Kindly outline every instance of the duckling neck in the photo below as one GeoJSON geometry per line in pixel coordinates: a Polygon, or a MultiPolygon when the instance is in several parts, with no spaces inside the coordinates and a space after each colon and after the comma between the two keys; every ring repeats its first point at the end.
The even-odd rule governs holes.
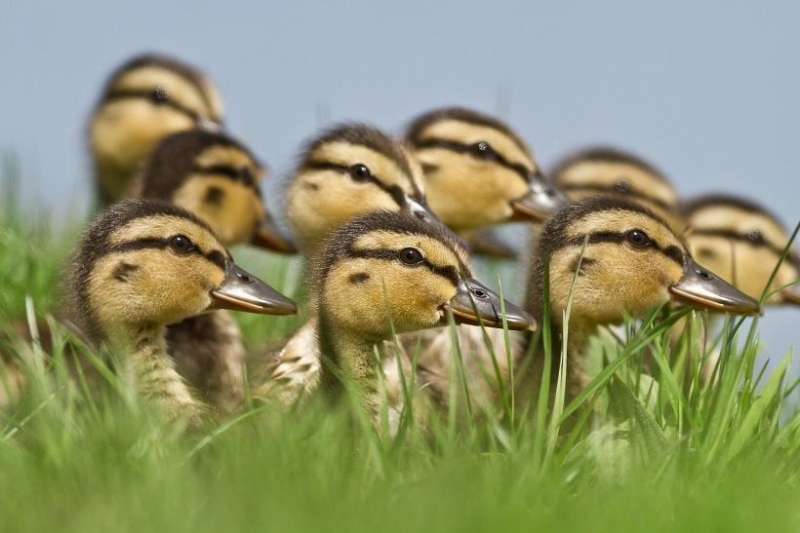
{"type": "Polygon", "coordinates": [[[166,326],[147,324],[123,329],[107,335],[113,348],[122,350],[126,355],[123,361],[123,375],[134,387],[147,403],[153,406],[169,421],[183,416],[188,416],[191,424],[199,423],[200,406],[193,398],[185,382],[175,369],[174,363],[167,353],[166,326]]]}
{"type": "Polygon", "coordinates": [[[367,339],[354,332],[338,330],[332,326],[332,322],[324,311],[320,310],[318,332],[322,361],[320,380],[320,388],[324,394],[338,400],[351,385],[361,397],[362,402],[373,421],[378,420],[381,407],[381,398],[377,387],[380,369],[378,361],[384,359],[382,339],[367,339]]]}

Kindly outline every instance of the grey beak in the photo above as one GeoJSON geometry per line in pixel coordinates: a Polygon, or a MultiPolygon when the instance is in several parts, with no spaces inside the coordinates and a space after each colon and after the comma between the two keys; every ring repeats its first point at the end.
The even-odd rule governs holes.
{"type": "Polygon", "coordinates": [[[264,217],[260,222],[251,240],[251,244],[268,250],[286,254],[296,254],[298,251],[296,244],[282,233],[267,212],[264,217]]]}
{"type": "Polygon", "coordinates": [[[538,222],[543,222],[569,202],[566,195],[558,188],[551,184],[541,173],[536,173],[531,177],[530,184],[530,189],[528,193],[522,197],[511,202],[515,214],[512,220],[532,220],[538,222]]]}
{"type": "Polygon", "coordinates": [[[224,127],[221,123],[208,119],[204,118],[200,118],[197,122],[197,127],[208,132],[213,133],[220,133],[224,132],[224,127]]]}
{"type": "MultiPolygon", "coordinates": [[[[503,328],[503,316],[501,312],[501,300],[500,296],[476,280],[470,278],[461,281],[456,295],[442,308],[443,314],[442,320],[445,325],[447,318],[445,312],[450,311],[456,323],[476,325],[482,324],[487,327],[503,328]]],[[[535,331],[537,325],[535,319],[528,313],[512,303],[504,301],[505,317],[509,330],[524,330],[535,331]]]]}
{"type": "Polygon", "coordinates": [[[760,314],[762,311],[758,301],[742,292],[710,271],[699,265],[694,260],[687,256],[684,260],[683,276],[678,283],[669,289],[677,301],[697,307],[738,314],[760,314]]]}
{"type": "Polygon", "coordinates": [[[209,309],[226,309],[260,314],[279,315],[297,314],[297,306],[295,302],[277,291],[259,279],[233,263],[229,262],[226,269],[226,275],[220,286],[211,291],[212,303],[209,309]]]}

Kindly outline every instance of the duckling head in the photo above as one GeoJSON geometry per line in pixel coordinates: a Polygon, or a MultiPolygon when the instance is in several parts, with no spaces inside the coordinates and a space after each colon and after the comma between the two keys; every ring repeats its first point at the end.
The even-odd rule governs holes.
{"type": "MultiPolygon", "coordinates": [[[[685,205],[683,211],[689,228],[686,239],[690,250],[700,263],[718,273],[745,293],[757,298],[763,293],[776,266],[791,237],[785,227],[775,216],[762,206],[745,199],[728,195],[707,195],[693,200],[685,205]]],[[[800,258],[795,250],[790,250],[788,257],[778,268],[768,292],[772,294],[764,303],[800,305],[800,258]]]]}
{"type": "Polygon", "coordinates": [[[330,232],[356,216],[375,211],[399,211],[429,223],[442,225],[427,206],[419,165],[411,159],[400,144],[378,129],[359,123],[347,123],[332,127],[310,142],[304,150],[299,164],[288,184],[287,195],[287,215],[294,234],[301,248],[307,251],[318,248],[330,232]]]}
{"type": "Polygon", "coordinates": [[[411,123],[404,138],[414,156],[420,161],[424,172],[429,204],[442,221],[455,231],[477,229],[500,223],[518,220],[544,221],[567,201],[563,194],[544,177],[531,152],[521,138],[505,124],[497,119],[472,110],[460,108],[446,108],[433,111],[420,116],[411,123]]]}
{"type": "Polygon", "coordinates": [[[461,242],[439,227],[394,212],[374,212],[351,221],[332,234],[319,267],[320,305],[321,313],[337,324],[339,330],[357,336],[377,340],[390,336],[392,332],[405,332],[446,324],[450,312],[456,323],[482,324],[502,328],[503,308],[509,329],[533,329],[536,323],[528,313],[501,298],[474,278],[467,263],[467,253],[461,242]]]}
{"type": "Polygon", "coordinates": [[[222,101],[213,83],[197,69],[170,57],[148,54],[132,58],[112,73],[91,116],[89,126],[89,142],[101,199],[108,203],[118,200],[124,193],[130,179],[159,140],[170,133],[200,127],[218,129],[223,119],[222,101]]]}
{"type": "Polygon", "coordinates": [[[628,316],[640,316],[650,309],[670,301],[697,307],[735,313],[759,313],[761,308],[757,302],[693,260],[682,239],[666,221],[640,204],[610,197],[592,197],[567,206],[545,225],[536,260],[535,282],[531,286],[536,293],[528,297],[537,313],[541,313],[545,265],[549,264],[549,292],[552,318],[560,326],[574,280],[572,300],[571,324],[588,327],[618,323],[628,316]]]}
{"type": "Polygon", "coordinates": [[[678,218],[675,214],[678,208],[678,194],[668,178],[654,166],[643,159],[631,153],[610,147],[591,147],[573,153],[556,164],[551,173],[552,179],[573,201],[596,195],[612,196],[640,203],[678,228],[680,224],[678,218]]]}
{"type": "Polygon", "coordinates": [[[144,327],[167,325],[212,309],[227,309],[266,314],[292,314],[296,312],[295,303],[236,265],[227,250],[204,222],[177,206],[156,200],[127,200],[111,207],[96,218],[87,228],[77,248],[70,277],[69,291],[79,319],[91,334],[110,336],[117,332],[128,332],[144,327]]]}
{"type": "Polygon", "coordinates": [[[264,205],[259,186],[265,174],[264,167],[242,143],[223,133],[196,129],[170,135],[157,145],[147,162],[143,171],[137,178],[131,191],[134,196],[167,200],[193,213],[207,223],[226,246],[249,242],[267,249],[284,253],[296,253],[295,245],[280,232],[264,205]]]}

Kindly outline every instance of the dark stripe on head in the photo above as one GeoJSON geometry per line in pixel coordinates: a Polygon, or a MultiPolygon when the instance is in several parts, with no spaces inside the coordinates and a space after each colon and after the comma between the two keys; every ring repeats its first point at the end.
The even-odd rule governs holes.
{"type": "MultiPolygon", "coordinates": [[[[654,250],[661,253],[682,267],[684,262],[684,256],[680,249],[673,245],[662,247],[654,240],[647,246],[639,248],[634,247],[633,250],[654,250]]],[[[589,235],[588,241],[587,245],[606,243],[612,243],[621,244],[626,241],[626,233],[606,232],[596,232],[589,235]]],[[[563,247],[572,246],[582,247],[586,239],[585,235],[568,240],[561,245],[563,246],[556,246],[550,251],[552,252],[563,247]]]]}
{"type": "MultiPolygon", "coordinates": [[[[170,245],[170,238],[144,238],[113,245],[107,250],[107,254],[120,253],[145,249],[167,249],[170,245]]],[[[205,259],[216,265],[224,271],[226,267],[226,260],[225,256],[216,250],[205,252],[196,246],[189,252],[205,259]]]]}
{"type": "Polygon", "coordinates": [[[591,183],[571,184],[558,184],[565,191],[583,191],[601,194],[610,194],[637,199],[651,203],[665,210],[670,211],[675,208],[663,200],[652,196],[638,190],[634,189],[629,186],[625,187],[620,186],[621,182],[614,184],[591,183]]]}
{"type": "Polygon", "coordinates": [[[475,153],[474,145],[461,143],[456,141],[428,138],[413,145],[417,149],[434,149],[438,148],[464,154],[470,154],[478,160],[492,161],[514,172],[518,175],[528,184],[531,180],[533,175],[530,170],[521,164],[512,162],[507,159],[500,153],[495,151],[490,155],[479,155],[475,153]]]}
{"type": "Polygon", "coordinates": [[[734,208],[746,212],[762,216],[770,220],[780,227],[785,228],[784,224],[772,213],[763,206],[753,201],[736,196],[724,194],[708,194],[693,199],[684,203],[681,207],[681,213],[684,217],[688,218],[694,215],[699,211],[710,208],[734,208]]]}
{"type": "Polygon", "coordinates": [[[361,123],[344,123],[335,125],[325,131],[320,135],[309,142],[304,149],[299,168],[305,167],[309,160],[315,156],[314,152],[325,145],[336,142],[340,142],[357,146],[362,146],[383,155],[395,163],[401,171],[411,178],[412,174],[410,166],[402,147],[396,140],[377,128],[361,123]]]}
{"type": "MultiPolygon", "coordinates": [[[[459,270],[452,266],[447,266],[443,267],[435,265],[425,258],[421,263],[414,265],[404,265],[409,268],[422,267],[426,268],[433,273],[450,281],[454,287],[458,287],[460,280],[459,270]]],[[[395,250],[379,249],[381,250],[350,250],[347,257],[355,258],[378,259],[388,261],[394,261],[401,262],[399,255],[399,251],[395,250]]]]}
{"type": "Polygon", "coordinates": [[[181,77],[194,87],[201,96],[208,109],[212,109],[211,103],[203,85],[204,75],[196,68],[174,58],[157,54],[143,54],[134,57],[117,68],[109,77],[105,85],[98,107],[108,100],[110,96],[114,94],[113,86],[118,78],[125,74],[142,68],[157,67],[167,70],[181,77]]]}
{"type": "MultiPolygon", "coordinates": [[[[696,228],[691,230],[690,236],[700,236],[717,237],[728,240],[745,243],[756,248],[767,249],[779,256],[783,254],[784,248],[768,241],[764,237],[760,232],[754,231],[743,233],[725,229],[712,229],[696,228]]],[[[791,249],[789,255],[789,260],[796,264],[800,264],[796,254],[791,249]]]]}
{"type": "Polygon", "coordinates": [[[253,189],[260,195],[260,191],[253,176],[248,172],[245,174],[235,167],[224,165],[217,165],[210,167],[198,167],[195,162],[196,158],[206,150],[213,147],[233,148],[245,154],[258,166],[262,166],[254,155],[238,140],[225,134],[198,129],[171,134],[156,145],[145,166],[142,178],[143,182],[142,197],[169,200],[191,174],[195,173],[222,176],[238,181],[253,189]]]}
{"type": "Polygon", "coordinates": [[[650,163],[632,153],[616,148],[601,146],[579,150],[567,156],[558,162],[552,169],[549,174],[555,183],[561,184],[561,176],[570,168],[579,164],[596,162],[601,163],[611,163],[626,164],[640,169],[645,172],[652,175],[658,180],[667,185],[671,186],[670,180],[658,169],[650,163]]]}
{"type": "MultiPolygon", "coordinates": [[[[552,217],[544,226],[538,252],[539,257],[548,257],[557,249],[565,245],[582,245],[584,237],[572,239],[567,236],[568,230],[575,222],[588,216],[606,211],[621,210],[644,215],[658,223],[673,234],[679,242],[682,242],[669,223],[646,207],[638,203],[611,196],[597,196],[587,198],[567,205],[552,217]]],[[[617,242],[625,236],[614,233],[598,232],[592,235],[596,242],[617,242]]],[[[675,260],[675,253],[668,248],[661,250],[675,260]]]]}
{"type": "Polygon", "coordinates": [[[198,124],[202,118],[196,111],[185,106],[170,97],[164,89],[159,87],[154,89],[132,90],[112,90],[105,97],[104,102],[111,102],[119,100],[131,99],[138,100],[146,100],[157,106],[167,107],[184,115],[198,124]]]}
{"type": "Polygon", "coordinates": [[[98,260],[105,255],[113,251],[114,247],[110,242],[111,235],[134,220],[147,217],[166,216],[185,219],[203,228],[213,235],[213,231],[206,223],[187,211],[167,202],[149,199],[128,199],[113,205],[95,217],[85,230],[73,256],[69,287],[78,291],[68,295],[80,316],[85,316],[90,323],[85,325],[90,333],[98,333],[97,324],[93,322],[87,292],[90,276],[98,260]]]}
{"type": "MultiPolygon", "coordinates": [[[[372,183],[390,195],[397,205],[402,208],[406,203],[406,193],[399,187],[395,185],[386,185],[370,168],[370,177],[361,179],[365,182],[372,183]]],[[[303,169],[323,171],[328,170],[350,175],[351,166],[343,165],[326,161],[310,160],[303,165],[303,169]]],[[[415,198],[415,200],[424,202],[424,198],[415,198]]]]}
{"type": "MultiPolygon", "coordinates": [[[[460,256],[467,254],[465,246],[454,234],[442,226],[427,223],[402,213],[385,211],[380,211],[367,214],[352,220],[337,230],[329,237],[320,267],[318,279],[323,280],[327,276],[333,265],[344,258],[360,253],[386,253],[384,258],[389,259],[388,254],[391,254],[391,259],[399,259],[395,250],[377,250],[361,251],[352,249],[354,242],[363,235],[373,232],[381,231],[404,235],[418,235],[437,240],[445,245],[453,252],[459,263],[458,267],[463,275],[468,276],[472,274],[468,265],[461,262],[460,256]]],[[[452,279],[452,275],[443,271],[442,274],[452,279]]]]}
{"type": "Polygon", "coordinates": [[[455,107],[434,110],[419,116],[408,126],[405,137],[406,142],[415,147],[422,141],[422,134],[433,124],[447,120],[453,120],[473,125],[486,127],[496,130],[509,138],[525,153],[530,155],[530,151],[524,141],[506,124],[495,117],[473,110],[455,107]]]}

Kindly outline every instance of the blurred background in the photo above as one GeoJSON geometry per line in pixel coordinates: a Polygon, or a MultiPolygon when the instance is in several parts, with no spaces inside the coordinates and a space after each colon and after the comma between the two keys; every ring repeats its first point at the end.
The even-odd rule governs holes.
{"type": "MultiPolygon", "coordinates": [[[[0,19],[0,151],[19,160],[24,201],[31,209],[51,212],[56,219],[85,210],[91,192],[85,144],[85,123],[103,82],[112,69],[135,53],[154,51],[172,54],[207,71],[223,92],[229,129],[248,143],[271,167],[267,195],[273,210],[280,213],[280,182],[291,168],[301,142],[327,123],[347,119],[367,121],[397,133],[416,114],[443,105],[463,105],[499,115],[525,136],[546,169],[571,150],[598,142],[629,149],[652,161],[674,180],[685,198],[708,191],[726,191],[747,196],[770,207],[790,227],[800,220],[800,3],[795,0],[751,2],[673,0],[658,6],[638,1],[552,2],[469,1],[441,3],[417,0],[386,3],[358,0],[340,4],[315,1],[185,4],[141,0],[126,6],[83,0],[63,2],[4,2],[0,19]]],[[[800,343],[800,309],[770,309],[763,320],[764,354],[773,360],[800,343]]]]}

